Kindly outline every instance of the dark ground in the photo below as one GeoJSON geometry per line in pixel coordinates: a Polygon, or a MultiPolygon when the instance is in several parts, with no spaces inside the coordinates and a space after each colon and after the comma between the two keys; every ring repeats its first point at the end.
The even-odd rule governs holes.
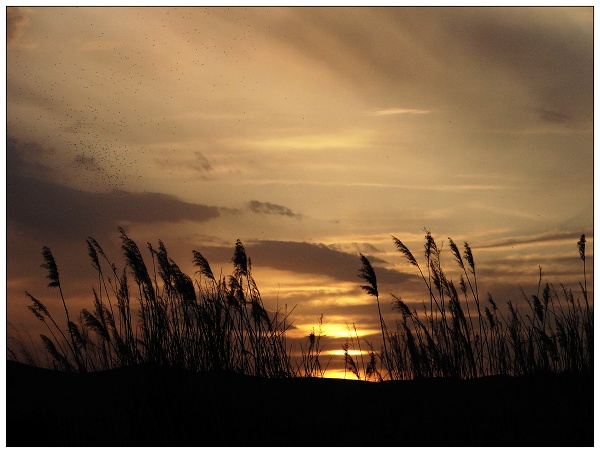
{"type": "Polygon", "coordinates": [[[75,375],[40,369],[8,361],[6,385],[7,406],[6,410],[7,446],[367,446],[593,446],[593,376],[565,375],[519,378],[494,377],[465,381],[443,379],[433,380],[373,383],[327,379],[262,379],[222,373],[201,375],[174,369],[141,367],[75,375]]]}

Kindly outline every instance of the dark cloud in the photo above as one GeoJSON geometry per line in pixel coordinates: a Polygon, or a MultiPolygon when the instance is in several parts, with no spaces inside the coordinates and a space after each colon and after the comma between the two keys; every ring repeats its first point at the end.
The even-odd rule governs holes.
{"type": "Polygon", "coordinates": [[[452,12],[453,34],[462,41],[463,47],[470,50],[471,55],[480,60],[481,66],[489,68],[488,76],[495,70],[523,85],[541,106],[542,110],[552,113],[551,118],[557,118],[554,114],[558,112],[561,119],[591,119],[593,101],[588,94],[593,91],[593,27],[583,28],[571,20],[566,10],[556,9],[550,10],[546,16],[537,15],[536,8],[499,8],[490,10],[486,9],[470,11],[452,12]]]}
{"type": "Polygon", "coordinates": [[[208,172],[212,170],[212,166],[208,160],[201,152],[197,151],[193,154],[195,155],[195,159],[193,163],[192,164],[192,168],[196,169],[198,171],[203,171],[208,172]]]}
{"type": "MultiPolygon", "coordinates": [[[[546,243],[556,241],[573,240],[574,248],[577,241],[580,239],[582,232],[566,231],[550,231],[535,235],[510,237],[508,238],[492,241],[478,245],[477,248],[485,249],[490,248],[499,248],[546,243]]],[[[594,235],[590,232],[584,231],[589,240],[594,235]]]]}
{"type": "Polygon", "coordinates": [[[24,27],[28,24],[28,20],[19,7],[6,7],[6,34],[7,44],[11,43],[16,37],[18,37],[24,27]]]}
{"type": "Polygon", "coordinates": [[[251,200],[248,204],[251,211],[257,213],[261,214],[274,215],[280,215],[289,217],[300,218],[302,215],[294,213],[291,209],[284,206],[267,202],[262,202],[255,200],[251,200]]]}
{"type": "MultiPolygon", "coordinates": [[[[51,170],[38,163],[29,163],[24,156],[30,156],[39,150],[39,146],[23,144],[9,138],[7,142],[7,183],[6,187],[7,209],[7,222],[32,231],[45,233],[57,237],[74,236],[78,238],[85,238],[90,235],[102,237],[109,232],[113,234],[118,224],[140,223],[144,224],[187,221],[204,222],[219,216],[221,211],[217,207],[185,202],[170,195],[149,192],[137,193],[116,190],[104,193],[98,193],[72,188],[53,181],[51,170]]],[[[80,164],[95,165],[93,158],[80,157],[80,164]]]]}
{"type": "Polygon", "coordinates": [[[549,110],[539,109],[535,109],[541,119],[546,122],[553,123],[566,123],[570,120],[569,116],[563,113],[555,111],[549,110]]]}
{"type": "MultiPolygon", "coordinates": [[[[318,244],[303,242],[271,241],[259,241],[250,243],[246,246],[247,252],[256,265],[276,268],[299,273],[323,275],[342,281],[361,283],[357,275],[361,266],[359,255],[337,251],[323,244],[318,244]]],[[[375,266],[378,281],[393,284],[403,283],[414,278],[409,275],[382,267],[375,266]]],[[[374,263],[384,261],[368,258],[374,263]]]]}
{"type": "MultiPolygon", "coordinates": [[[[358,275],[361,264],[359,254],[340,252],[325,245],[305,242],[279,241],[245,241],[244,245],[254,267],[268,267],[303,274],[321,275],[341,281],[351,282],[357,285],[362,283],[358,275]]],[[[377,280],[382,285],[396,285],[396,284],[416,281],[416,277],[384,267],[388,263],[378,258],[368,256],[377,274],[377,280]]],[[[231,247],[208,246],[204,247],[199,245],[193,247],[203,255],[212,264],[213,262],[224,263],[231,261],[234,249],[233,243],[231,247]]]]}
{"type": "Polygon", "coordinates": [[[207,173],[211,172],[213,168],[209,160],[201,152],[195,151],[193,159],[184,160],[164,159],[155,159],[155,162],[162,167],[166,168],[182,170],[193,170],[199,173],[207,173]]]}
{"type": "Polygon", "coordinates": [[[593,91],[593,25],[583,25],[569,9],[549,8],[542,15],[539,8],[465,8],[379,7],[375,8],[305,8],[291,9],[276,22],[270,24],[269,32],[278,33],[279,38],[307,56],[329,67],[342,78],[356,85],[357,89],[384,105],[400,105],[412,108],[429,108],[433,105],[449,103],[478,109],[483,104],[496,115],[503,113],[508,121],[515,118],[514,109],[526,107],[542,109],[549,112],[560,112],[561,118],[569,119],[572,124],[592,121],[593,97],[588,94],[593,91]]]}

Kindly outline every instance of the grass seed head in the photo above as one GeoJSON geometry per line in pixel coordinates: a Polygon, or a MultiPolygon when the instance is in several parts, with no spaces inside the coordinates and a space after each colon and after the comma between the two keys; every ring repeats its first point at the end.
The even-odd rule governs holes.
{"type": "Polygon", "coordinates": [[[438,252],[437,246],[429,230],[425,229],[423,230],[426,232],[424,248],[425,248],[425,257],[428,262],[432,253],[435,254],[438,252]]]}
{"type": "Polygon", "coordinates": [[[465,249],[464,254],[464,259],[466,260],[470,267],[473,272],[475,271],[475,267],[474,260],[471,249],[468,243],[465,240],[464,245],[465,249]]]}
{"type": "Polygon", "coordinates": [[[50,287],[56,287],[60,286],[58,268],[57,270],[57,265],[51,251],[48,247],[44,246],[42,252],[45,262],[40,267],[47,269],[48,273],[47,277],[51,282],[47,285],[50,287]]]}
{"type": "Polygon", "coordinates": [[[98,271],[100,271],[100,266],[97,252],[90,240],[88,239],[86,242],[88,246],[88,253],[91,259],[93,267],[98,271]]]}
{"type": "Polygon", "coordinates": [[[585,247],[586,241],[585,234],[582,234],[580,239],[577,244],[581,260],[585,260],[585,247]]]}
{"type": "Polygon", "coordinates": [[[248,275],[248,262],[247,257],[244,246],[241,241],[237,239],[235,247],[234,255],[232,261],[234,264],[236,277],[248,275]]]}
{"type": "Polygon", "coordinates": [[[209,279],[215,281],[215,278],[213,273],[207,260],[203,256],[202,254],[194,250],[192,252],[194,257],[193,262],[199,269],[200,273],[209,279]]]}
{"type": "Polygon", "coordinates": [[[488,307],[485,307],[485,312],[486,318],[487,318],[491,328],[493,329],[494,328],[496,324],[495,321],[494,316],[491,312],[488,307]]]}
{"type": "Polygon", "coordinates": [[[375,272],[368,259],[361,253],[360,258],[362,263],[362,267],[360,268],[358,276],[366,281],[369,285],[362,285],[361,288],[367,292],[367,294],[378,297],[377,281],[375,272]]]}
{"type": "Polygon", "coordinates": [[[536,295],[532,295],[533,305],[535,314],[541,323],[542,321],[543,323],[544,314],[542,304],[538,297],[536,295]]]}
{"type": "Polygon", "coordinates": [[[452,253],[454,257],[460,268],[464,270],[464,263],[459,250],[455,243],[454,242],[451,238],[447,238],[449,239],[449,245],[452,253]]]}
{"type": "Polygon", "coordinates": [[[416,260],[408,248],[399,240],[396,237],[392,236],[392,238],[395,243],[398,250],[399,251],[403,254],[410,264],[418,268],[418,264],[416,260]]]}

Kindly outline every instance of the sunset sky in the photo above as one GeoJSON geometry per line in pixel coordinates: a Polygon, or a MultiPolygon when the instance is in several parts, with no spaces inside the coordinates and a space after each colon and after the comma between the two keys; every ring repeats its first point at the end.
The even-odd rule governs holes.
{"type": "MultiPolygon", "coordinates": [[[[536,289],[541,265],[546,279],[577,289],[583,273],[576,244],[582,232],[588,239],[588,269],[592,269],[593,221],[593,8],[445,8],[117,7],[12,7],[7,9],[6,114],[7,321],[35,333],[40,327],[27,308],[26,289],[58,311],[60,302],[41,269],[43,245],[50,247],[58,263],[65,297],[73,309],[91,305],[95,274],[88,257],[85,239],[92,235],[121,269],[118,225],[142,247],[161,239],[182,269],[193,275],[192,248],[203,253],[216,273],[229,274],[235,240],[240,238],[252,260],[254,276],[267,308],[293,307],[291,338],[305,337],[323,314],[325,351],[339,350],[353,322],[359,333],[377,344],[379,323],[375,301],[361,290],[359,252],[369,257],[378,275],[383,315],[393,327],[390,291],[417,307],[426,296],[422,282],[394,247],[391,234],[404,242],[422,263],[424,228],[429,229],[439,244],[470,242],[478,269],[482,299],[489,290],[500,305],[536,289]]],[[[458,280],[459,270],[445,249],[447,276],[458,280]]],[[[331,363],[332,377],[340,362],[331,363]]]]}

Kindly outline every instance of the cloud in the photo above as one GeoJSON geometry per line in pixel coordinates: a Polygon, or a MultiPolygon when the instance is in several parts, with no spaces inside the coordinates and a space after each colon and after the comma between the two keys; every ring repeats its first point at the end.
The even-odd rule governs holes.
{"type": "Polygon", "coordinates": [[[252,212],[260,214],[273,215],[279,215],[301,219],[301,215],[293,212],[291,209],[284,206],[267,202],[261,202],[256,200],[252,200],[247,204],[252,212]]]}
{"type": "MultiPolygon", "coordinates": [[[[323,244],[319,244],[303,242],[279,241],[264,240],[250,243],[246,246],[248,254],[256,264],[299,273],[323,275],[342,281],[354,282],[359,285],[358,271],[361,265],[358,254],[346,253],[335,250],[323,244]]],[[[376,271],[378,279],[389,284],[403,283],[413,278],[412,276],[393,270],[378,265],[376,271]]],[[[384,261],[368,258],[374,263],[384,261]]]]}
{"type": "Polygon", "coordinates": [[[330,133],[317,133],[295,134],[289,135],[285,133],[279,136],[276,135],[271,138],[245,139],[241,140],[235,139],[231,139],[227,140],[228,145],[232,147],[244,147],[257,150],[282,152],[283,151],[314,151],[344,149],[359,149],[368,146],[372,139],[373,133],[367,129],[353,128],[355,129],[341,130],[330,133]]]}
{"type": "MultiPolygon", "coordinates": [[[[591,122],[593,111],[593,59],[593,8],[571,10],[563,8],[425,8],[419,7],[379,8],[301,8],[289,10],[272,23],[269,32],[278,34],[280,39],[305,56],[317,61],[380,104],[400,103],[422,111],[424,105],[451,105],[477,112],[483,103],[497,119],[517,125],[525,118],[514,113],[525,106],[561,113],[570,119],[571,124],[591,122]]],[[[393,108],[380,114],[399,114],[393,108]]]]}
{"type": "Polygon", "coordinates": [[[181,170],[193,170],[199,173],[207,173],[212,172],[213,168],[209,160],[199,151],[193,152],[194,158],[190,159],[177,160],[171,159],[155,159],[155,162],[164,168],[167,168],[181,170]]]}
{"type": "Polygon", "coordinates": [[[370,115],[375,116],[394,115],[403,114],[411,114],[415,115],[426,114],[431,112],[431,110],[410,109],[404,108],[389,108],[386,109],[377,110],[370,112],[370,115]]]}
{"type": "MultiPolygon", "coordinates": [[[[498,82],[500,77],[521,85],[533,103],[538,105],[542,111],[550,112],[551,121],[556,121],[556,111],[561,121],[591,121],[594,101],[588,95],[593,89],[593,27],[581,22],[566,9],[550,9],[541,14],[534,8],[502,8],[493,10],[483,9],[450,11],[452,17],[448,22],[449,29],[470,60],[482,69],[485,83],[498,82]]],[[[591,18],[592,8],[586,10],[591,18]]]]}
{"type": "MultiPolygon", "coordinates": [[[[539,234],[533,235],[516,236],[492,241],[478,245],[478,248],[485,249],[502,248],[520,246],[524,246],[536,244],[542,244],[559,241],[573,241],[574,246],[581,236],[581,232],[567,231],[550,231],[539,234]]],[[[588,240],[594,235],[590,232],[586,232],[586,236],[588,240]]]]}
{"type": "MultiPolygon", "coordinates": [[[[253,266],[259,268],[267,267],[299,274],[312,275],[331,278],[343,282],[348,282],[358,285],[362,283],[358,276],[361,263],[358,253],[348,253],[337,250],[323,244],[304,242],[265,240],[253,241],[243,241],[247,255],[252,261],[253,266]]],[[[389,263],[375,257],[367,256],[375,269],[378,280],[383,285],[395,285],[403,283],[413,283],[417,281],[415,276],[384,267],[389,263]]],[[[234,246],[229,247],[217,246],[194,247],[211,263],[226,263],[230,261],[233,254],[234,246]]]]}
{"type": "Polygon", "coordinates": [[[8,44],[15,40],[21,33],[23,29],[28,25],[29,21],[27,17],[24,14],[22,9],[18,7],[6,7],[6,34],[7,44],[8,44]]]}
{"type": "Polygon", "coordinates": [[[193,168],[198,171],[203,171],[208,172],[212,170],[212,166],[208,160],[201,152],[197,151],[195,153],[194,151],[195,158],[192,164],[192,168],[193,168]]]}
{"type": "Polygon", "coordinates": [[[363,243],[353,242],[350,244],[328,244],[328,247],[334,250],[345,252],[351,251],[357,253],[380,253],[384,251],[369,243],[363,243]]]}
{"type": "Polygon", "coordinates": [[[566,123],[570,120],[570,116],[564,113],[551,110],[535,109],[539,116],[544,122],[555,123],[566,123]]]}
{"type": "MultiPolygon", "coordinates": [[[[113,234],[118,224],[139,223],[150,224],[187,221],[204,222],[220,216],[220,211],[218,207],[186,202],[168,194],[149,192],[139,193],[114,190],[110,192],[98,193],[69,187],[53,181],[53,173],[49,168],[37,163],[28,162],[23,156],[34,154],[41,148],[34,144],[22,144],[10,138],[7,141],[7,183],[6,188],[7,210],[7,222],[14,223],[23,228],[38,233],[50,234],[56,237],[84,238],[90,235],[101,237],[109,232],[113,234]]],[[[96,163],[94,159],[79,155],[76,160],[79,164],[92,166],[96,163]]]]}

